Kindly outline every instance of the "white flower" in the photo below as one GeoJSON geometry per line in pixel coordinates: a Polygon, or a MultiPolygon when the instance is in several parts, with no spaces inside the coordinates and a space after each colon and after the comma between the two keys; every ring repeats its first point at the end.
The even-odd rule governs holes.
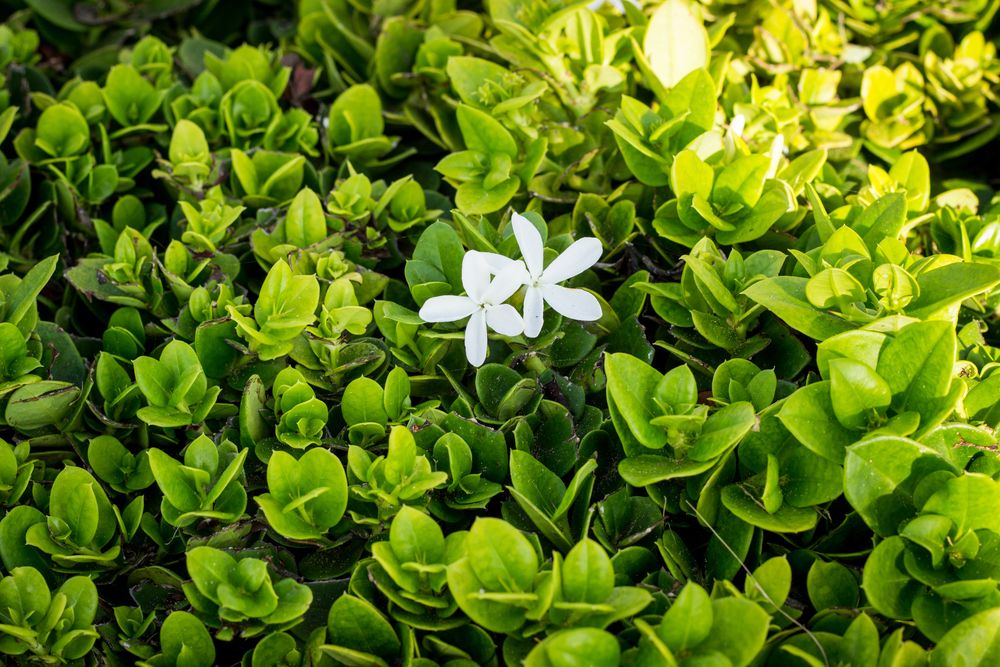
{"type": "Polygon", "coordinates": [[[427,322],[450,322],[469,317],[465,332],[465,345],[467,357],[471,364],[478,367],[484,363],[487,351],[487,327],[505,336],[516,336],[523,332],[523,322],[521,316],[513,306],[505,303],[527,280],[528,274],[522,261],[508,260],[491,281],[491,264],[483,253],[469,250],[462,259],[462,282],[467,296],[448,295],[432,297],[424,303],[419,312],[419,317],[427,322]]]}
{"type": "MultiPolygon", "coordinates": [[[[588,237],[577,240],[543,269],[543,241],[537,229],[524,217],[516,213],[512,217],[513,230],[526,265],[528,274],[524,283],[527,287],[524,299],[524,335],[529,338],[537,337],[542,328],[544,302],[566,318],[583,321],[593,321],[601,318],[602,312],[600,304],[594,295],[584,290],[567,288],[558,284],[587,270],[599,260],[603,251],[602,243],[596,238],[588,237]]],[[[488,259],[496,266],[503,263],[495,255],[488,259]]]]}

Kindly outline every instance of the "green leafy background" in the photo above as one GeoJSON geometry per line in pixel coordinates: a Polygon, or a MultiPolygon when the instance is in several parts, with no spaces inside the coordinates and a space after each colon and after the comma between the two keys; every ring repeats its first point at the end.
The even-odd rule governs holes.
{"type": "Polygon", "coordinates": [[[996,163],[1000,87],[995,0],[653,0],[595,3],[578,0],[160,0],[152,1],[0,0],[0,444],[0,653],[4,664],[207,666],[831,667],[996,666],[1000,660],[1000,209],[996,163]],[[601,319],[576,323],[548,308],[539,337],[492,335],[485,365],[467,364],[461,323],[428,325],[416,314],[429,297],[462,293],[462,257],[471,250],[519,256],[510,220],[516,210],[540,229],[547,263],[582,236],[600,240],[603,258],[568,284],[598,297],[601,319]]]}

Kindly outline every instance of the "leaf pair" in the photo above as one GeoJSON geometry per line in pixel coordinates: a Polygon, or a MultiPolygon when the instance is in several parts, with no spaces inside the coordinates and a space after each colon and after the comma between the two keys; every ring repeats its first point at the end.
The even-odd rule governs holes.
{"type": "Polygon", "coordinates": [[[222,622],[244,623],[244,636],[261,633],[265,627],[289,628],[301,622],[303,615],[312,602],[312,590],[290,578],[274,579],[265,561],[248,557],[238,559],[226,552],[215,548],[202,546],[187,551],[187,568],[192,581],[184,586],[185,595],[195,609],[222,622]]]}
{"type": "Polygon", "coordinates": [[[231,318],[236,322],[240,335],[249,342],[250,349],[256,352],[262,360],[274,359],[285,355],[292,349],[294,340],[316,319],[315,311],[319,303],[319,283],[314,275],[294,275],[285,260],[279,260],[270,269],[265,279],[253,311],[253,318],[243,315],[233,305],[227,308],[231,318]]]}
{"type": "Polygon", "coordinates": [[[139,409],[136,415],[149,425],[172,428],[202,423],[212,408],[221,390],[219,386],[209,386],[197,354],[188,344],[180,340],[173,340],[162,349],[159,359],[145,356],[137,358],[133,363],[137,384],[148,405],[139,409]]]}
{"type": "Polygon", "coordinates": [[[458,186],[455,201],[458,208],[469,214],[485,214],[499,210],[508,203],[535,174],[545,154],[547,143],[544,138],[535,139],[522,154],[513,136],[502,124],[484,112],[464,104],[458,107],[457,119],[467,150],[450,154],[439,162],[435,169],[458,186]]]}
{"type": "Polygon", "coordinates": [[[339,522],[347,506],[348,490],[346,476],[342,465],[335,455],[319,446],[308,450],[297,460],[288,453],[277,451],[272,454],[267,467],[268,493],[258,495],[255,499],[261,507],[270,526],[282,536],[297,540],[321,540],[327,531],[339,522]]]}
{"type": "Polygon", "coordinates": [[[243,466],[248,450],[239,451],[231,442],[224,441],[218,445],[202,434],[186,447],[182,464],[158,448],[149,450],[149,465],[158,486],[163,494],[161,509],[164,519],[173,526],[186,527],[199,520],[210,519],[226,522],[234,522],[245,512],[247,500],[246,490],[242,482],[243,466]]]}

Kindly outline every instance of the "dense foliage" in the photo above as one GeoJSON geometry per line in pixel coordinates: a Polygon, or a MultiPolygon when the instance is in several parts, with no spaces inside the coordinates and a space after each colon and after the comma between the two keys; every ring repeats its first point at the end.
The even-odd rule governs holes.
{"type": "Polygon", "coordinates": [[[1000,272],[998,0],[446,0],[152,1],[0,0],[0,397],[0,653],[4,664],[328,666],[723,667],[994,667],[1000,663],[1000,272]]]}

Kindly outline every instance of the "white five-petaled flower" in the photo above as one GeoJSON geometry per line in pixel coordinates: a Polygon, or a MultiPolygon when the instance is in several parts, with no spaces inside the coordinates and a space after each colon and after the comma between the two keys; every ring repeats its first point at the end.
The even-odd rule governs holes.
{"type": "Polygon", "coordinates": [[[598,238],[588,237],[577,240],[545,268],[544,263],[544,246],[540,233],[526,218],[516,213],[512,217],[512,226],[523,260],[515,260],[498,254],[469,250],[462,259],[462,281],[466,296],[447,295],[432,297],[425,302],[419,312],[419,317],[428,323],[451,322],[469,318],[465,333],[465,345],[468,361],[475,366],[481,366],[486,359],[488,328],[504,336],[524,335],[529,338],[537,337],[542,328],[544,307],[546,303],[566,318],[583,321],[599,320],[603,310],[594,295],[584,290],[564,287],[558,284],[587,270],[600,259],[604,248],[598,238]],[[522,287],[526,287],[523,319],[514,307],[504,303],[522,287]]]}
{"type": "Polygon", "coordinates": [[[432,297],[424,303],[419,312],[419,317],[427,322],[450,322],[469,317],[465,332],[465,345],[467,358],[471,364],[478,367],[484,363],[487,352],[487,327],[505,336],[515,336],[521,334],[524,326],[521,316],[513,306],[505,303],[527,280],[528,273],[523,262],[519,260],[508,260],[491,281],[490,263],[482,252],[468,251],[463,258],[462,269],[462,282],[467,296],[448,295],[432,297]]]}
{"type": "MultiPolygon", "coordinates": [[[[602,312],[600,304],[594,295],[584,290],[564,287],[558,284],[576,276],[593,266],[601,257],[603,250],[601,242],[592,236],[578,239],[546,267],[543,266],[543,243],[540,233],[525,217],[515,213],[512,219],[514,233],[527,268],[526,289],[524,300],[524,335],[529,338],[535,338],[542,329],[544,304],[546,303],[563,316],[574,320],[589,321],[600,319],[602,312]]],[[[489,258],[495,269],[510,259],[492,254],[489,258]]]]}

